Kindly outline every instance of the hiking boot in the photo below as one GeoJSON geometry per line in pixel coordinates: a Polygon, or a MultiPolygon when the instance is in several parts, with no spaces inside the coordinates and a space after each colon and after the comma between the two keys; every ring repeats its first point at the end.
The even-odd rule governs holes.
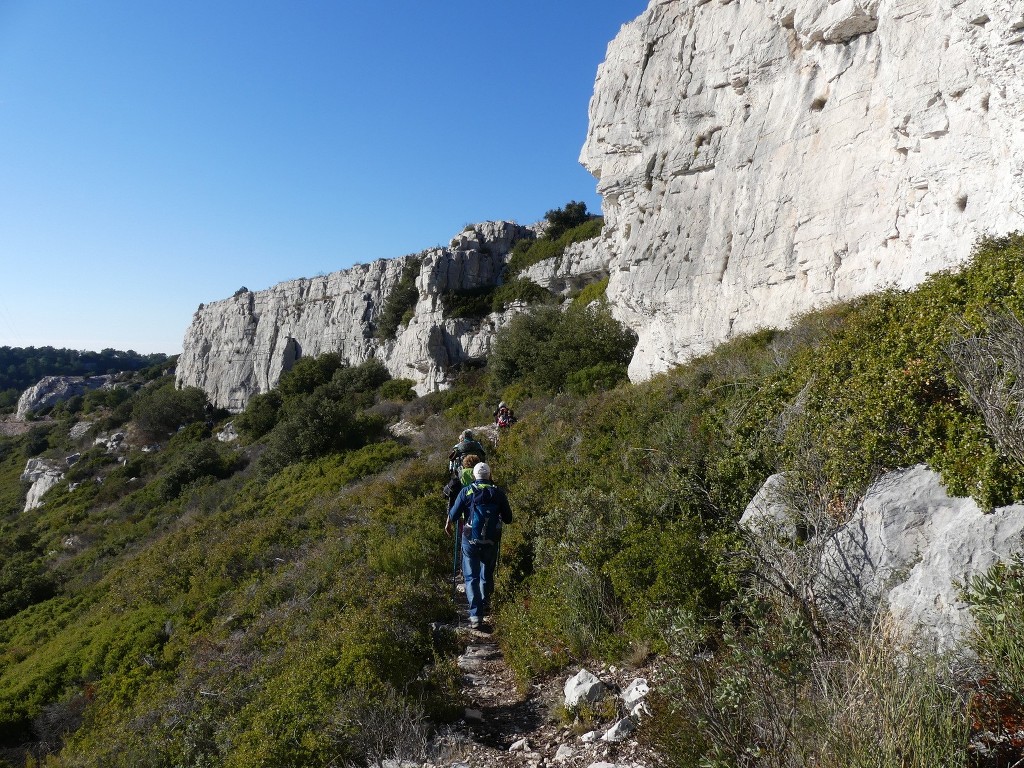
{"type": "Polygon", "coordinates": [[[478,629],[481,625],[481,619],[477,617],[470,617],[469,620],[470,627],[474,629],[478,629]]]}

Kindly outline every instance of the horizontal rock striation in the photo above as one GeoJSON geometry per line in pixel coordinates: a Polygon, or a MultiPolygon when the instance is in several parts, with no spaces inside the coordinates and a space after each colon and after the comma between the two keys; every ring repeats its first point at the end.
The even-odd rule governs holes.
{"type": "Polygon", "coordinates": [[[590,110],[590,129],[580,160],[598,178],[606,224],[604,238],[614,255],[608,292],[618,317],[640,333],[629,375],[640,380],[735,336],[761,327],[785,325],[798,313],[889,286],[911,287],[930,273],[963,263],[979,236],[1024,229],[1024,12],[1017,0],[652,0],[647,11],[620,31],[598,72],[590,110]]]}
{"type": "Polygon", "coordinates": [[[378,356],[394,376],[412,379],[420,394],[447,386],[454,366],[487,356],[494,333],[510,315],[506,312],[480,319],[444,318],[442,299],[444,293],[493,286],[501,280],[508,254],[516,240],[534,236],[532,229],[511,222],[498,221],[474,225],[453,238],[448,247],[430,249],[414,255],[357,266],[320,277],[285,282],[263,291],[240,290],[231,298],[201,306],[186,333],[177,367],[177,385],[201,387],[215,405],[237,411],[243,409],[251,396],[272,389],[280,377],[298,358],[335,352],[352,366],[378,356]],[[400,328],[395,339],[380,341],[375,336],[377,318],[409,261],[419,259],[418,297],[409,323],[400,328]]]}

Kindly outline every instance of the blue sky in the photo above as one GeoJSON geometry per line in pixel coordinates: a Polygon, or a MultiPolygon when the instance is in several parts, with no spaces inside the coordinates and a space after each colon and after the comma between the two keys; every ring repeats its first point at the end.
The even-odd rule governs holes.
{"type": "Polygon", "coordinates": [[[314,0],[0,0],[0,346],[43,346],[176,353],[197,304],[226,298],[243,285],[256,291],[291,278],[312,276],[383,257],[395,257],[444,243],[468,222],[506,218],[529,224],[574,198],[599,211],[595,180],[578,164],[596,69],[620,26],[643,12],[648,0],[518,0],[514,3],[314,0]]]}

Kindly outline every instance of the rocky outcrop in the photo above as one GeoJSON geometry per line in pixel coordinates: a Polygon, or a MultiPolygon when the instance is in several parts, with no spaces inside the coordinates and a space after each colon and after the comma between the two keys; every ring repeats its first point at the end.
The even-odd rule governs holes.
{"type": "Polygon", "coordinates": [[[647,11],[619,32],[598,72],[581,162],[598,177],[606,224],[603,240],[614,255],[608,292],[618,317],[639,332],[639,344],[630,367],[631,378],[642,379],[738,334],[785,324],[798,313],[891,285],[911,287],[932,272],[963,263],[979,236],[1024,228],[1024,14],[1018,0],[677,0],[652,0],[647,11]]]}
{"type": "Polygon", "coordinates": [[[30,485],[23,510],[26,512],[42,506],[42,499],[46,492],[59,483],[64,477],[61,467],[57,464],[41,458],[33,458],[28,460],[25,469],[20,477],[21,481],[30,485]]]}
{"type": "Polygon", "coordinates": [[[238,411],[253,394],[268,391],[298,358],[334,352],[355,366],[376,355],[395,377],[412,379],[421,394],[447,385],[455,365],[487,356],[495,330],[508,319],[508,312],[481,319],[445,319],[442,303],[443,293],[492,286],[500,281],[510,248],[518,239],[535,236],[533,229],[502,221],[473,225],[454,237],[448,247],[430,249],[411,256],[375,262],[315,278],[290,281],[256,293],[244,289],[231,298],[199,307],[186,334],[177,367],[177,384],[202,388],[216,406],[238,411]],[[375,336],[377,317],[411,259],[419,259],[418,298],[410,321],[393,340],[379,341],[375,336]]]}
{"type": "Polygon", "coordinates": [[[16,415],[16,419],[25,419],[29,414],[38,412],[79,395],[95,389],[112,387],[116,377],[113,374],[87,377],[75,376],[45,376],[39,382],[22,393],[18,401],[16,415]]]}
{"type": "MultiPolygon", "coordinates": [[[[921,465],[887,474],[869,488],[852,518],[837,530],[828,532],[827,539],[802,545],[819,556],[813,590],[824,608],[845,616],[871,616],[883,605],[897,633],[943,650],[962,642],[972,624],[968,606],[960,597],[959,584],[1024,550],[1024,505],[1010,505],[985,514],[972,499],[950,497],[943,488],[938,474],[921,465]]],[[[769,479],[748,506],[740,525],[764,538],[781,534],[780,539],[795,542],[795,514],[785,512],[784,480],[778,474],[769,479]]]]}
{"type": "Polygon", "coordinates": [[[611,255],[600,237],[586,241],[570,244],[560,258],[546,259],[524,270],[520,276],[530,280],[558,295],[567,296],[592,283],[608,277],[611,255]]]}

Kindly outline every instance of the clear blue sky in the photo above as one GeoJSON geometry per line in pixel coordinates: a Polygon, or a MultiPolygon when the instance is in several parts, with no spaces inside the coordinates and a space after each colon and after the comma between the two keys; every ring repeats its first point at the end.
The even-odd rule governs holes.
{"type": "Polygon", "coordinates": [[[291,278],[312,276],[383,257],[395,257],[444,243],[468,222],[506,218],[529,224],[574,198],[599,211],[595,180],[578,164],[596,69],[618,29],[645,9],[648,0],[519,0],[515,2],[286,0],[0,0],[0,346],[43,346],[176,353],[197,304],[226,298],[243,285],[256,291],[291,278]]]}

